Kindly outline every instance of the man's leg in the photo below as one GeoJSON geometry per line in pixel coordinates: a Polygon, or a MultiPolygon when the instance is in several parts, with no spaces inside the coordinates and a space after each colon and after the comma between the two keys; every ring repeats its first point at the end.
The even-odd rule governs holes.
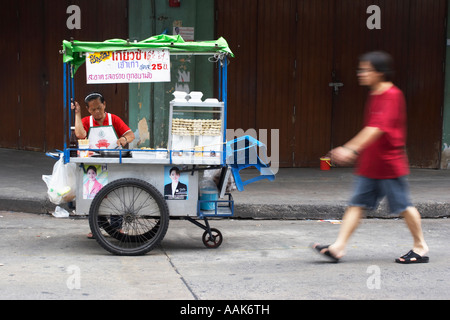
{"type": "Polygon", "coordinates": [[[358,176],[355,181],[355,185],[353,195],[345,212],[338,236],[334,243],[328,246],[324,246],[316,243],[312,246],[315,249],[326,255],[330,255],[336,259],[342,258],[346,252],[346,247],[349,239],[358,226],[363,215],[365,208],[376,208],[378,196],[378,188],[377,186],[378,180],[358,176]]]}
{"type": "Polygon", "coordinates": [[[333,256],[339,259],[345,255],[346,251],[346,247],[349,239],[358,226],[361,219],[363,215],[364,209],[360,207],[350,206],[352,207],[348,207],[344,215],[340,230],[338,236],[336,240],[333,244],[328,247],[328,249],[333,256]]]}
{"type": "Polygon", "coordinates": [[[421,224],[421,217],[419,211],[414,207],[408,207],[405,211],[401,213],[404,218],[407,225],[412,235],[413,239],[413,251],[422,257],[428,253],[429,249],[424,239],[421,224]]]}

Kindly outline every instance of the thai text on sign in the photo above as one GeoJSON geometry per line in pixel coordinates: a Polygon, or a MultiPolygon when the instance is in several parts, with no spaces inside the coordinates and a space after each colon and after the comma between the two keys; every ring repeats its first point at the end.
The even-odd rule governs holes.
{"type": "Polygon", "coordinates": [[[87,84],[112,83],[128,83],[151,82],[170,82],[170,54],[168,49],[148,49],[142,50],[132,50],[108,52],[99,52],[87,53],[86,58],[86,64],[87,84]]]}

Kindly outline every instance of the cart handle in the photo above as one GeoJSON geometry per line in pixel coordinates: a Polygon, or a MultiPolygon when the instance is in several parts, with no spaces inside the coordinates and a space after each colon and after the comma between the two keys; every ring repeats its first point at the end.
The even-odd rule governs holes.
{"type": "Polygon", "coordinates": [[[63,151],[57,149],[50,151],[46,152],[46,156],[47,156],[55,160],[59,160],[61,155],[62,153],[63,155],[63,151]]]}

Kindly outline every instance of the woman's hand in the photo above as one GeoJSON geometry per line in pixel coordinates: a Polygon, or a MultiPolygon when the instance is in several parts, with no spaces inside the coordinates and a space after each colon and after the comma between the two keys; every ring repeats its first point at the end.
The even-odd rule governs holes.
{"type": "Polygon", "coordinates": [[[80,113],[81,109],[79,104],[76,100],[75,102],[71,102],[71,109],[75,111],[75,113],[80,113]]]}
{"type": "Polygon", "coordinates": [[[120,137],[117,141],[117,145],[120,146],[124,147],[126,146],[128,142],[126,137],[124,136],[120,137]]]}

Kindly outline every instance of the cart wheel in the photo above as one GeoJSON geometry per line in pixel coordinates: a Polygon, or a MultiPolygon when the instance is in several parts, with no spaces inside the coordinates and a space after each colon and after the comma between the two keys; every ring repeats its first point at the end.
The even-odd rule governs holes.
{"type": "Polygon", "coordinates": [[[167,231],[169,222],[169,211],[166,202],[160,192],[150,184],[142,180],[131,178],[126,178],[113,181],[104,186],[96,195],[91,204],[89,214],[89,224],[94,237],[103,248],[112,253],[118,255],[142,255],[148,252],[158,245],[164,237],[167,231]]]}
{"type": "Polygon", "coordinates": [[[204,232],[202,238],[203,244],[208,248],[218,248],[221,244],[223,240],[222,234],[221,233],[218,229],[212,228],[211,229],[211,234],[207,231],[204,232]]]}

